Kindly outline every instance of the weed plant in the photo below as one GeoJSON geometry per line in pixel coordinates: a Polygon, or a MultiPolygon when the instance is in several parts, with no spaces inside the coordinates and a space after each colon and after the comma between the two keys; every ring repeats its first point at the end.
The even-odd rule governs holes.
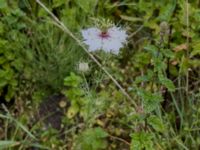
{"type": "Polygon", "coordinates": [[[199,86],[200,70],[199,49],[200,13],[199,9],[200,5],[199,1],[177,0],[168,1],[120,0],[40,0],[22,0],[12,1],[0,0],[0,94],[1,98],[0,117],[0,149],[16,149],[23,150],[27,149],[84,150],[123,150],[171,150],[175,149],[194,150],[200,149],[200,101],[200,91],[199,86]],[[91,27],[95,27],[95,21],[101,18],[109,19],[126,30],[129,36],[127,44],[120,51],[118,55],[107,53],[103,51],[95,52],[88,52],[87,47],[82,41],[81,30],[91,27]],[[59,130],[55,129],[38,114],[41,102],[46,102],[49,107],[48,98],[56,94],[65,96],[65,99],[60,99],[54,111],[49,113],[49,117],[58,110],[62,110],[62,122],[59,130]],[[85,63],[90,67],[84,72],[78,69],[79,63],[85,63]]]}

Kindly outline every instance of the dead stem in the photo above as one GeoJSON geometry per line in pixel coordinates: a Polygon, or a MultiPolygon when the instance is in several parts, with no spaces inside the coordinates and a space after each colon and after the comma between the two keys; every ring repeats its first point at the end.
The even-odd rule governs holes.
{"type": "Polygon", "coordinates": [[[115,136],[109,134],[110,137],[114,139],[118,140],[125,143],[126,144],[130,146],[130,143],[123,139],[116,136],[115,136]]]}

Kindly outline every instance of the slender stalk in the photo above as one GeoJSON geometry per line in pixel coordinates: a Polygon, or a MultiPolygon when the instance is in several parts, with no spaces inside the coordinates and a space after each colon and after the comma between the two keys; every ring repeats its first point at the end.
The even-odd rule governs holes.
{"type": "MultiPolygon", "coordinates": [[[[186,38],[187,48],[187,52],[186,56],[188,60],[189,58],[189,5],[188,0],[185,1],[186,5],[186,18],[187,32],[187,38],[186,36],[187,40],[186,38]]],[[[186,94],[188,98],[189,88],[189,72],[187,69],[186,78],[186,94]]]]}
{"type": "Polygon", "coordinates": [[[144,28],[144,25],[141,25],[138,29],[129,36],[129,38],[132,38],[134,36],[140,31],[144,28]]]}
{"type": "Polygon", "coordinates": [[[82,41],[77,38],[63,23],[64,22],[62,22],[49,10],[40,0],[36,0],[36,1],[40,6],[44,8],[44,9],[54,20],[58,25],[58,27],[64,31],[66,33],[73,39],[78,43],[78,44],[89,56],[105,73],[114,83],[121,91],[123,94],[123,95],[127,97],[127,99],[129,99],[134,106],[135,107],[137,107],[136,101],[135,103],[134,101],[130,96],[118,82],[102,65],[87,49],[82,43],[82,41]]]}

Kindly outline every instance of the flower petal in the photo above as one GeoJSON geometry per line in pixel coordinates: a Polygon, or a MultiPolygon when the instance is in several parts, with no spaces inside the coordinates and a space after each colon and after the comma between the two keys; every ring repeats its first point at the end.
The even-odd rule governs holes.
{"type": "Polygon", "coordinates": [[[99,39],[94,39],[92,40],[88,40],[84,41],[85,44],[89,46],[89,51],[93,51],[100,50],[102,46],[101,40],[99,39]]]}
{"type": "Polygon", "coordinates": [[[125,43],[128,36],[129,35],[127,35],[125,30],[121,30],[120,28],[116,27],[111,27],[113,28],[109,28],[108,31],[111,37],[115,39],[118,39],[119,41],[120,42],[125,43]]]}
{"type": "Polygon", "coordinates": [[[83,38],[86,40],[92,40],[97,38],[99,33],[102,32],[97,28],[88,28],[90,29],[86,29],[81,31],[82,33],[83,38]]]}
{"type": "Polygon", "coordinates": [[[117,40],[113,39],[109,39],[111,40],[105,40],[107,41],[104,40],[102,45],[102,49],[106,51],[107,52],[111,52],[115,54],[118,54],[121,47],[123,47],[123,44],[117,40]]]}

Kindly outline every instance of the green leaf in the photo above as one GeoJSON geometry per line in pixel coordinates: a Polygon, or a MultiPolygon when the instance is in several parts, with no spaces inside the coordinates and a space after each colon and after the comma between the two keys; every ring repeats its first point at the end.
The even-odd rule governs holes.
{"type": "Polygon", "coordinates": [[[192,59],[194,60],[190,60],[191,67],[192,65],[195,69],[196,68],[200,66],[200,60],[198,59],[192,59]]]}
{"type": "MultiPolygon", "coordinates": [[[[0,35],[4,33],[4,25],[1,21],[0,24],[0,35]]],[[[1,39],[0,38],[0,40],[1,40],[1,39]]]]}
{"type": "Polygon", "coordinates": [[[170,74],[176,77],[177,75],[178,77],[178,68],[175,66],[170,64],[169,66],[169,70],[170,74]]]}
{"type": "Polygon", "coordinates": [[[98,127],[94,129],[94,131],[96,135],[97,138],[104,138],[108,136],[107,132],[106,132],[101,128],[98,127]]]}
{"type": "Polygon", "coordinates": [[[24,17],[26,14],[18,8],[19,9],[14,9],[12,12],[13,15],[15,15],[15,17],[24,17]]]}
{"type": "Polygon", "coordinates": [[[150,61],[151,57],[149,53],[145,52],[139,52],[141,53],[136,53],[134,56],[134,63],[135,67],[142,68],[146,65],[150,63],[150,61]]]}
{"type": "Polygon", "coordinates": [[[136,83],[146,82],[150,80],[149,79],[148,76],[145,75],[143,76],[136,77],[135,82],[136,83]]]}
{"type": "Polygon", "coordinates": [[[109,135],[101,128],[97,127],[98,128],[88,129],[86,130],[81,133],[78,137],[76,141],[76,143],[74,149],[75,150],[96,150],[105,149],[107,145],[106,140],[105,142],[105,138],[109,135]]]}
{"type": "Polygon", "coordinates": [[[53,1],[53,5],[54,9],[56,7],[58,7],[65,4],[66,2],[66,0],[55,0],[53,1]]]}
{"type": "Polygon", "coordinates": [[[158,75],[160,83],[165,86],[168,90],[172,92],[175,91],[176,87],[175,86],[171,80],[165,77],[164,78],[164,74],[163,76],[160,72],[158,75]]]}
{"type": "MultiPolygon", "coordinates": [[[[8,90],[5,97],[6,101],[9,101],[13,98],[16,91],[15,86],[17,85],[12,86],[14,85],[9,84],[8,89],[8,90]]],[[[12,84],[15,84],[16,82],[16,81],[12,81],[15,82],[15,83],[12,84]]]]}
{"type": "Polygon", "coordinates": [[[178,71],[182,74],[186,74],[188,70],[188,69],[190,66],[190,60],[184,56],[182,56],[180,66],[180,70],[178,71]]]}
{"type": "Polygon", "coordinates": [[[148,124],[149,124],[158,132],[164,132],[165,130],[165,126],[162,121],[161,119],[154,115],[150,116],[147,120],[148,124]]]}
{"type": "Polygon", "coordinates": [[[73,73],[70,73],[70,76],[66,77],[64,80],[64,84],[65,86],[74,87],[78,87],[81,82],[82,82],[82,78],[78,76],[73,73]]]}
{"type": "Polygon", "coordinates": [[[1,65],[7,61],[8,60],[4,57],[0,57],[0,65],[1,65]]]}
{"type": "Polygon", "coordinates": [[[149,133],[147,133],[143,131],[140,132],[131,134],[131,143],[130,150],[144,150],[142,149],[149,150],[154,150],[153,146],[153,142],[152,140],[153,136],[149,133]]]}
{"type": "Polygon", "coordinates": [[[146,82],[151,80],[153,78],[153,74],[154,75],[152,70],[148,69],[147,71],[147,75],[136,77],[135,82],[136,83],[146,82]]]}
{"type": "Polygon", "coordinates": [[[16,59],[12,62],[12,66],[13,66],[18,70],[22,70],[23,68],[23,62],[22,64],[23,60],[19,58],[17,59],[16,59]]]}
{"type": "Polygon", "coordinates": [[[200,40],[196,40],[192,42],[192,47],[193,49],[191,53],[190,52],[190,57],[193,57],[197,55],[200,55],[200,40]]]}
{"type": "Polygon", "coordinates": [[[0,76],[0,88],[4,87],[8,82],[4,79],[6,78],[1,78],[0,76]]]}
{"type": "Polygon", "coordinates": [[[75,98],[79,98],[84,95],[85,92],[81,89],[79,88],[71,88],[73,89],[69,89],[65,91],[64,90],[64,94],[68,97],[70,97],[68,98],[72,101],[77,99],[75,98]]]}
{"type": "Polygon", "coordinates": [[[154,58],[153,59],[154,71],[159,72],[164,71],[162,70],[166,70],[167,66],[167,65],[164,61],[163,62],[161,58],[156,57],[154,58]]]}
{"type": "Polygon", "coordinates": [[[160,21],[170,21],[171,18],[175,9],[176,5],[176,0],[172,0],[169,2],[167,2],[167,4],[164,3],[163,7],[160,8],[160,14],[158,18],[160,21]]]}
{"type": "Polygon", "coordinates": [[[62,18],[61,19],[64,24],[71,29],[75,29],[76,27],[76,30],[79,25],[78,23],[74,18],[75,15],[76,17],[77,13],[77,9],[73,8],[68,8],[67,10],[63,10],[62,13],[62,18]]]}
{"type": "Polygon", "coordinates": [[[143,48],[148,51],[152,56],[157,57],[158,53],[158,48],[156,46],[152,45],[148,45],[143,48]]]}
{"type": "MultiPolygon", "coordinates": [[[[199,49],[195,49],[190,53],[190,57],[197,56],[195,55],[200,55],[200,47],[199,49]]],[[[199,44],[200,46],[200,43],[199,44]]]]}
{"type": "Polygon", "coordinates": [[[91,9],[94,8],[95,4],[94,0],[76,0],[76,2],[78,5],[80,7],[87,13],[91,12],[91,9]]]}
{"type": "Polygon", "coordinates": [[[1,47],[0,51],[2,54],[5,50],[6,46],[9,42],[8,41],[4,39],[0,39],[0,49],[1,47]]]}
{"type": "Polygon", "coordinates": [[[158,93],[152,93],[148,91],[145,91],[141,89],[139,90],[138,91],[138,95],[142,98],[145,112],[147,113],[151,112],[157,108],[162,100],[163,100],[162,95],[158,93]]]}
{"type": "Polygon", "coordinates": [[[8,7],[7,6],[7,0],[0,0],[0,9],[8,7]]]}
{"type": "Polygon", "coordinates": [[[161,49],[161,51],[165,57],[170,58],[174,58],[175,56],[175,54],[169,49],[161,49]]]}

